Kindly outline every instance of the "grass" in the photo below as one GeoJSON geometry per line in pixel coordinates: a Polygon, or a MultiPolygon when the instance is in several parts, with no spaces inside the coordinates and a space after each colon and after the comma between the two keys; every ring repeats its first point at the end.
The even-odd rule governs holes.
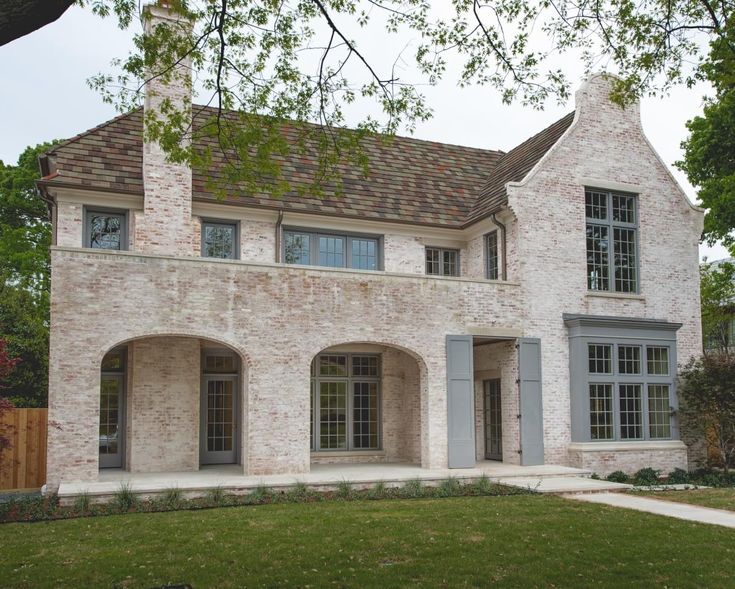
{"type": "Polygon", "coordinates": [[[692,504],[707,507],[735,511],[735,488],[717,488],[713,489],[704,489],[680,491],[650,491],[638,493],[664,500],[692,504]]]}
{"type": "Polygon", "coordinates": [[[0,584],[4,587],[150,587],[187,583],[195,587],[386,587],[622,587],[730,587],[735,556],[735,530],[539,495],[498,497],[313,502],[160,513],[144,513],[30,523],[13,523],[0,525],[0,584]]]}

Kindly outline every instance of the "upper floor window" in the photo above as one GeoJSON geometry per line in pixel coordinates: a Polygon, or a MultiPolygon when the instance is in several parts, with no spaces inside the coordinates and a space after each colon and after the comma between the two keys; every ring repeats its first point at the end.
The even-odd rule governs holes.
{"type": "Polygon", "coordinates": [[[205,257],[227,259],[236,259],[238,256],[237,224],[217,221],[203,221],[201,243],[202,247],[201,256],[205,257]]]}
{"type": "Polygon", "coordinates": [[[497,280],[499,277],[498,264],[499,260],[498,247],[498,231],[493,231],[485,236],[486,258],[486,276],[488,279],[497,280]]]}
{"type": "Polygon", "coordinates": [[[84,232],[85,246],[96,249],[117,250],[127,250],[127,216],[125,212],[120,211],[93,210],[89,209],[85,211],[85,230],[84,232]]]}
{"type": "Polygon", "coordinates": [[[586,226],[587,280],[589,290],[634,293],[638,292],[638,254],[637,250],[638,234],[637,199],[635,195],[592,189],[586,189],[585,194],[586,226]]]}
{"type": "Polygon", "coordinates": [[[285,263],[290,264],[310,265],[365,270],[380,270],[382,261],[381,239],[377,236],[339,234],[331,234],[290,229],[284,231],[283,248],[283,259],[285,263]]]}
{"type": "Polygon", "coordinates": [[[447,249],[435,247],[426,247],[426,274],[430,275],[447,276],[459,276],[459,250],[447,249]]]}

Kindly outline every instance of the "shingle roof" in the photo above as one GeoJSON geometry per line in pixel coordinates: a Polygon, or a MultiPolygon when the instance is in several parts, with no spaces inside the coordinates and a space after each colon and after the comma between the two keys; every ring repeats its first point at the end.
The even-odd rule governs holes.
{"type": "MultiPolygon", "coordinates": [[[[304,196],[302,189],[309,186],[317,167],[316,158],[297,154],[282,162],[282,174],[293,190],[283,196],[253,195],[235,186],[224,201],[228,204],[448,227],[463,227],[501,208],[506,204],[504,185],[507,181],[520,180],[555,142],[571,122],[571,114],[506,154],[499,151],[479,149],[399,137],[387,142],[373,136],[366,137],[361,144],[370,164],[367,178],[355,165],[340,164],[338,170],[342,183],[340,195],[336,193],[336,186],[325,185],[322,197],[304,196]]],[[[38,183],[43,186],[66,186],[143,195],[142,162],[143,117],[140,109],[113,119],[57,146],[48,153],[47,175],[38,183]]],[[[193,170],[193,199],[200,201],[217,201],[217,197],[208,187],[207,178],[222,171],[223,157],[213,157],[212,165],[206,172],[193,170]]],[[[294,127],[284,126],[284,132],[290,141],[295,136],[294,127]]],[[[205,109],[204,116],[212,114],[205,109]]]]}

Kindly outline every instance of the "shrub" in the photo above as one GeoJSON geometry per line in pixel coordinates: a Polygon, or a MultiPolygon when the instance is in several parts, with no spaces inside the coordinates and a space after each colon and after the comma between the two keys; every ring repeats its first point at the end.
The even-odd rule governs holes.
{"type": "Polygon", "coordinates": [[[224,506],[229,502],[229,498],[221,487],[220,486],[208,490],[205,496],[205,502],[210,505],[217,506],[224,506]]]}
{"type": "Polygon", "coordinates": [[[350,500],[354,498],[355,494],[352,483],[345,480],[343,480],[338,483],[336,492],[336,496],[340,499],[345,500],[350,500]]]}
{"type": "Polygon", "coordinates": [[[449,477],[448,479],[442,481],[436,490],[436,495],[439,497],[451,497],[460,495],[462,491],[462,485],[457,479],[453,477],[449,477]]]}
{"type": "Polygon", "coordinates": [[[688,472],[680,468],[676,468],[676,469],[670,472],[667,477],[667,484],[685,484],[690,482],[690,476],[688,472]]]}
{"type": "Polygon", "coordinates": [[[638,486],[648,486],[655,485],[659,483],[659,477],[660,471],[654,469],[650,468],[644,468],[637,471],[633,477],[634,484],[638,486]]]}
{"type": "Polygon", "coordinates": [[[368,499],[385,499],[388,495],[388,489],[384,481],[378,481],[373,487],[369,489],[367,495],[368,499]]]}
{"type": "Polygon", "coordinates": [[[615,471],[611,473],[606,477],[607,481],[619,483],[628,483],[629,479],[628,475],[622,471],[615,471]]]}
{"type": "Polygon", "coordinates": [[[590,479],[595,480],[600,480],[601,477],[595,472],[593,472],[590,477],[590,479]]]}
{"type": "Polygon", "coordinates": [[[75,498],[74,503],[74,510],[79,513],[87,513],[90,509],[91,504],[91,500],[89,495],[85,490],[75,498]]]}
{"type": "Polygon", "coordinates": [[[181,508],[184,502],[183,492],[177,487],[173,487],[165,490],[161,498],[161,503],[164,508],[170,510],[175,510],[181,508]]]}
{"type": "Polygon", "coordinates": [[[306,483],[301,482],[297,482],[292,488],[288,490],[284,497],[287,501],[301,503],[317,499],[321,496],[307,487],[306,483]]]}
{"type": "Polygon", "coordinates": [[[269,487],[261,485],[248,495],[248,502],[258,504],[265,503],[269,502],[273,500],[273,493],[269,487]]]}
{"type": "Polygon", "coordinates": [[[493,485],[487,475],[484,474],[476,480],[472,485],[472,489],[476,495],[488,495],[493,493],[493,485]]]}
{"type": "Polygon", "coordinates": [[[113,508],[120,512],[124,513],[129,511],[138,505],[139,501],[132,489],[129,483],[122,482],[119,489],[114,495],[112,503],[113,508]]]}
{"type": "Polygon", "coordinates": [[[425,489],[423,484],[420,479],[414,479],[405,482],[400,492],[401,497],[408,498],[419,498],[425,496],[425,489]]]}

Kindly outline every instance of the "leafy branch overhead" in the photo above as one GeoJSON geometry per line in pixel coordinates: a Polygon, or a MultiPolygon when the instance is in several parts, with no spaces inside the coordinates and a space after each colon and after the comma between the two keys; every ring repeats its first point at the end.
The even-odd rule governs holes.
{"type": "MultiPolygon", "coordinates": [[[[100,74],[90,83],[123,112],[140,104],[144,81],[157,77],[176,82],[179,64],[191,63],[201,101],[216,108],[216,117],[195,116],[193,127],[164,101],[163,116],[146,122],[150,137],[161,142],[172,160],[210,166],[213,156],[224,160],[224,176],[232,183],[276,193],[290,189],[278,179],[284,156],[292,149],[320,154],[316,185],[334,180],[337,163],[351,159],[366,168],[366,159],[358,147],[363,133],[409,131],[432,114],[421,87],[439,83],[451,70],[460,72],[453,83],[487,85],[499,91],[505,102],[517,101],[540,109],[550,99],[566,100],[571,87],[559,56],[565,54],[583,62],[587,71],[606,70],[620,74],[613,98],[624,104],[641,95],[662,93],[679,82],[690,85],[703,78],[709,41],[722,35],[730,16],[731,2],[701,0],[653,1],[610,0],[597,2],[556,0],[482,2],[478,0],[455,0],[446,4],[425,0],[171,0],[166,4],[188,20],[188,26],[158,27],[152,35],[136,35],[134,53],[116,63],[120,75],[100,74]],[[299,126],[297,141],[284,137],[285,121],[312,122],[317,126],[299,126]],[[216,137],[216,142],[197,152],[200,137],[216,137]],[[340,130],[348,121],[358,128],[353,133],[340,130]],[[225,114],[231,110],[241,113],[236,118],[225,114]]],[[[124,28],[130,25],[138,8],[137,0],[83,0],[99,15],[115,14],[124,28]]]]}

